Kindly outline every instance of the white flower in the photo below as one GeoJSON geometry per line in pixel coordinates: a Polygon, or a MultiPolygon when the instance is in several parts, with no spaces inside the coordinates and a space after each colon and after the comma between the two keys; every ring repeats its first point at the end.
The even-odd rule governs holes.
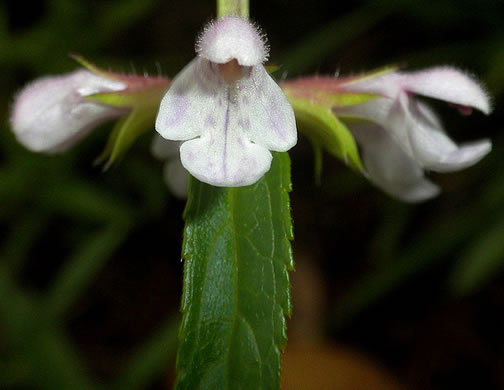
{"type": "Polygon", "coordinates": [[[169,189],[177,198],[182,199],[187,198],[188,173],[183,167],[178,157],[180,146],[180,142],[172,141],[167,140],[158,135],[156,135],[151,145],[151,152],[153,156],[160,160],[164,160],[164,165],[163,172],[164,180],[169,189]]]}
{"type": "Polygon", "coordinates": [[[126,83],[102,77],[87,70],[78,70],[66,75],[42,78],[35,81],[19,92],[15,99],[10,119],[12,129],[19,142],[32,151],[53,153],[66,150],[88,134],[90,130],[107,120],[121,116],[125,111],[119,108],[88,100],[84,98],[98,92],[123,91],[126,87],[126,83]]]}
{"type": "Polygon", "coordinates": [[[245,20],[235,17],[224,17],[209,25],[204,31],[197,44],[198,56],[181,71],[162,100],[156,123],[156,129],[164,139],[184,141],[180,148],[181,163],[193,176],[206,183],[218,186],[242,186],[255,183],[269,170],[272,157],[270,151],[287,151],[297,143],[297,136],[294,113],[283,92],[271,78],[262,64],[267,58],[267,48],[255,27],[245,20]]]}
{"type": "Polygon", "coordinates": [[[439,188],[424,177],[424,170],[439,172],[449,172],[459,170],[475,164],[491,150],[491,142],[485,139],[457,146],[445,133],[440,121],[432,110],[426,104],[415,98],[415,94],[442,100],[457,106],[463,114],[470,113],[471,106],[487,114],[491,111],[488,95],[474,79],[458,70],[448,67],[438,67],[413,73],[393,72],[344,84],[342,90],[359,93],[371,93],[383,96],[358,105],[334,108],[334,112],[343,119],[345,116],[366,119],[368,123],[348,123],[349,128],[361,148],[363,162],[370,180],[387,192],[405,201],[420,201],[436,196],[439,192],[439,188]]]}

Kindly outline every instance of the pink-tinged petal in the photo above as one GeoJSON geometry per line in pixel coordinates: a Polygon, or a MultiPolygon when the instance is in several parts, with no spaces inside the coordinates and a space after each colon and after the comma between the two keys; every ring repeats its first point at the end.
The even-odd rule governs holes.
{"type": "Polygon", "coordinates": [[[124,114],[124,110],[94,102],[85,100],[85,97],[95,93],[117,91],[121,91],[127,87],[124,83],[108,79],[94,74],[86,70],[79,70],[66,75],[39,79],[27,86],[16,96],[10,119],[12,129],[19,142],[32,151],[53,153],[66,150],[86,135],[95,127],[107,120],[118,117],[124,114]]]}
{"type": "Polygon", "coordinates": [[[237,17],[224,17],[207,25],[197,42],[196,49],[198,55],[212,62],[220,64],[227,63],[235,58],[241,66],[252,66],[260,64],[267,60],[268,53],[268,49],[264,42],[263,37],[254,25],[244,19],[237,17]]]}
{"type": "Polygon", "coordinates": [[[174,79],[170,88],[166,93],[161,102],[155,125],[156,129],[161,136],[170,140],[188,140],[201,135],[205,128],[224,117],[225,111],[226,87],[218,72],[217,65],[201,58],[195,58],[174,79]]]}
{"type": "Polygon", "coordinates": [[[403,148],[380,126],[368,123],[364,124],[350,123],[348,126],[359,145],[362,152],[362,158],[366,173],[370,181],[387,193],[406,202],[420,202],[436,196],[441,192],[437,186],[425,178],[422,169],[411,156],[404,152],[403,148]]]}
{"type": "Polygon", "coordinates": [[[286,151],[293,147],[297,142],[297,134],[295,118],[293,110],[282,90],[270,76],[262,65],[258,65],[251,68],[251,76],[242,80],[239,85],[240,91],[238,98],[240,117],[238,121],[238,125],[249,138],[253,142],[270,150],[277,151],[286,151]]]}
{"type": "Polygon", "coordinates": [[[491,112],[489,96],[479,83],[472,77],[454,68],[448,67],[437,67],[421,71],[407,74],[403,74],[400,82],[402,89],[413,93],[446,101],[458,105],[468,107],[474,107],[487,114],[491,112]]]}
{"type": "Polygon", "coordinates": [[[491,142],[488,140],[481,140],[460,146],[458,146],[444,133],[443,128],[433,127],[432,117],[426,115],[425,107],[414,101],[407,101],[403,98],[405,113],[407,120],[406,124],[411,147],[414,155],[420,165],[427,169],[439,172],[448,172],[460,170],[466,168],[475,164],[491,151],[491,142]]]}

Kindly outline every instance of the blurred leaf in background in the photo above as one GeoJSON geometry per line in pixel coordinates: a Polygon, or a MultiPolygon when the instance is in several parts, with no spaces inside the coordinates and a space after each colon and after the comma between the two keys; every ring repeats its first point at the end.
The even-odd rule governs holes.
{"type": "MultiPolygon", "coordinates": [[[[0,348],[0,388],[80,389],[103,388],[140,389],[152,384],[162,371],[167,373],[174,355],[178,325],[177,304],[179,294],[181,217],[183,205],[171,198],[163,185],[161,167],[146,153],[151,137],[144,137],[139,148],[118,168],[105,175],[92,164],[102,148],[112,124],[103,125],[94,135],[69,153],[49,156],[30,153],[17,144],[7,126],[8,109],[15,90],[31,79],[46,73],[55,74],[75,69],[76,65],[67,55],[74,51],[85,52],[109,66],[123,62],[119,70],[131,72],[130,58],[135,58],[135,51],[121,58],[116,44],[125,35],[149,20],[156,11],[156,2],[116,1],[112,2],[86,1],[41,1],[30,7],[9,0],[0,5],[0,68],[5,76],[1,80],[2,106],[2,136],[0,140],[0,245],[0,348]],[[127,291],[134,299],[124,297],[127,291]]],[[[157,73],[155,61],[147,56],[144,61],[157,73]]]]}

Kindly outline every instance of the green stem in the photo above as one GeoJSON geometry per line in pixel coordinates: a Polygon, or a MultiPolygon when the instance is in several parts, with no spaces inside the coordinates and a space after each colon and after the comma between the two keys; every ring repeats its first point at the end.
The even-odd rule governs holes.
{"type": "Polygon", "coordinates": [[[247,20],[249,16],[249,0],[217,0],[217,17],[232,16],[238,16],[247,20]]]}

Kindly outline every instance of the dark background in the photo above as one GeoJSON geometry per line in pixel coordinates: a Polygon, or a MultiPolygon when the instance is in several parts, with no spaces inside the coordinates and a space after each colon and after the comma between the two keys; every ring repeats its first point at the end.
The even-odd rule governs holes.
{"type": "MultiPolygon", "coordinates": [[[[338,351],[341,345],[369,358],[410,389],[504,388],[504,283],[504,189],[502,113],[504,82],[504,3],[499,1],[425,1],[401,0],[339,2],[338,1],[251,1],[251,16],[269,36],[272,63],[281,64],[281,77],[358,72],[389,64],[398,64],[409,70],[444,64],[454,65],[477,75],[488,87],[495,109],[489,118],[478,112],[463,118],[446,105],[434,102],[451,136],[458,141],[491,137],[495,150],[477,166],[458,173],[430,176],[444,188],[441,197],[423,204],[409,205],[392,200],[330,156],[325,156],[321,185],[315,184],[312,146],[303,137],[292,153],[292,205],[296,240],[293,247],[299,270],[293,274],[294,314],[289,326],[291,344],[322,345],[338,351]]],[[[30,153],[17,144],[8,127],[8,112],[14,93],[28,81],[42,75],[64,73],[78,67],[67,55],[76,52],[102,67],[117,71],[157,73],[159,65],[164,75],[172,77],[194,56],[194,40],[204,24],[215,16],[215,5],[212,1],[100,0],[44,0],[30,3],[9,0],[0,2],[0,87],[1,101],[0,172],[0,389],[27,389],[94,388],[97,383],[116,389],[171,389],[182,272],[180,257],[184,202],[171,196],[161,180],[162,165],[149,155],[150,134],[141,138],[120,164],[105,173],[91,164],[103,147],[112,124],[102,126],[80,145],[63,155],[47,156],[30,153]]]]}

